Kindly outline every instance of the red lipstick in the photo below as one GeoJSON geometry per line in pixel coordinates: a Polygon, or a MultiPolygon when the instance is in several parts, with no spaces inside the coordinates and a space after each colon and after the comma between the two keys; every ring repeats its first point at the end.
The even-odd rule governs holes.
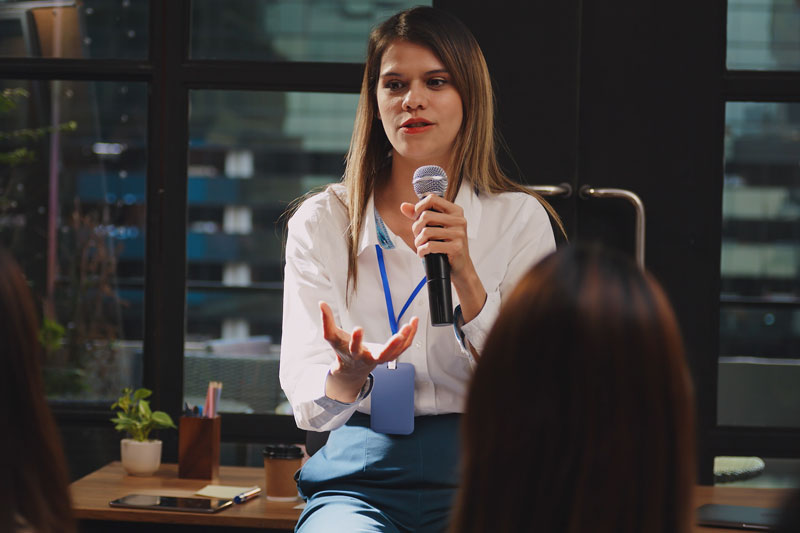
{"type": "Polygon", "coordinates": [[[401,125],[401,129],[408,134],[415,134],[424,132],[429,130],[434,124],[428,120],[424,118],[420,117],[415,117],[407,120],[401,125]]]}

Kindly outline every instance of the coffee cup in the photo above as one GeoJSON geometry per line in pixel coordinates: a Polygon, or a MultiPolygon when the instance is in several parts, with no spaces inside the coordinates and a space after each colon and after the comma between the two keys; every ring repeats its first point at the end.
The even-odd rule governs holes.
{"type": "Polygon", "coordinates": [[[280,501],[295,501],[298,497],[298,493],[294,475],[297,470],[302,466],[303,451],[299,446],[284,444],[274,444],[265,446],[263,452],[266,481],[265,492],[267,500],[280,501]]]}

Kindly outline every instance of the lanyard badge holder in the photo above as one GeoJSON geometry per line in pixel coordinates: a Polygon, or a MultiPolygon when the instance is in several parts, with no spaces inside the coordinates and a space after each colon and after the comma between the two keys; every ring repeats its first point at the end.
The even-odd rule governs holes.
{"type": "MultiPolygon", "coordinates": [[[[414,429],[414,386],[415,370],[413,365],[409,363],[399,363],[392,361],[385,364],[378,365],[372,372],[374,381],[371,396],[371,429],[380,433],[406,435],[411,434],[414,429]]],[[[410,304],[425,284],[426,278],[422,279],[406,302],[399,315],[395,318],[393,306],[382,251],[378,244],[376,249],[391,330],[393,335],[399,331],[398,322],[410,304]]]]}

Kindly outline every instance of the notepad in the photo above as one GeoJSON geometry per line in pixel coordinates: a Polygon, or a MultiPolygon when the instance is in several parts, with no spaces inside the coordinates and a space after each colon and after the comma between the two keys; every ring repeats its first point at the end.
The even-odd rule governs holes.
{"type": "Polygon", "coordinates": [[[238,486],[216,485],[207,485],[195,493],[197,495],[215,498],[233,499],[236,496],[259,487],[257,486],[238,486]]]}

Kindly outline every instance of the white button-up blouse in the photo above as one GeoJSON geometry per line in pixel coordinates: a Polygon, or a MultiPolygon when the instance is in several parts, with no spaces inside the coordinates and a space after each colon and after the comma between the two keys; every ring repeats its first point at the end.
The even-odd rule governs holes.
{"type": "MultiPolygon", "coordinates": [[[[325,301],[331,306],[337,324],[348,333],[360,325],[364,330],[364,342],[373,353],[392,335],[375,246],[379,241],[373,199],[366,207],[364,224],[357,251],[358,285],[347,306],[347,229],[349,222],[344,202],[345,188],[337,184],[305,201],[289,220],[286,250],[280,376],[281,385],[290,401],[298,428],[319,431],[331,430],[343,425],[355,411],[370,413],[370,399],[367,386],[355,403],[347,404],[325,397],[325,382],[336,355],[324,338],[318,302],[325,301]]],[[[487,293],[487,299],[480,313],[461,329],[467,341],[480,353],[504,296],[533,264],[555,249],[554,236],[546,210],[535,198],[523,193],[477,194],[468,186],[462,186],[454,202],[463,208],[467,224],[469,254],[487,293]]],[[[432,326],[429,319],[427,289],[422,288],[397,324],[403,325],[413,316],[419,316],[419,327],[412,344],[397,360],[415,366],[415,416],[463,412],[466,392],[474,364],[471,354],[458,341],[453,328],[432,326]]],[[[423,261],[398,237],[383,225],[383,253],[395,314],[399,312],[425,274],[423,261]]],[[[458,304],[457,292],[452,290],[454,306],[458,304]]]]}

